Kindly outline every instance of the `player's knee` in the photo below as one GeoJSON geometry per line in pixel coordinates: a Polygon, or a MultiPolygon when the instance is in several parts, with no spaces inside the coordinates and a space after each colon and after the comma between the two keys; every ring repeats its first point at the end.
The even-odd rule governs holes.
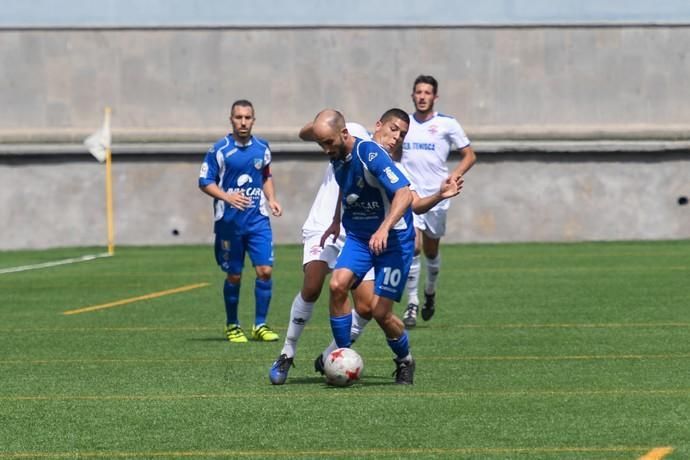
{"type": "Polygon", "coordinates": [[[240,284],[241,280],[241,274],[232,274],[228,273],[227,276],[227,281],[232,284],[240,284]]]}
{"type": "Polygon", "coordinates": [[[329,288],[331,293],[331,295],[339,297],[347,297],[349,288],[348,284],[343,280],[341,280],[335,277],[332,277],[329,284],[329,288]]]}
{"type": "Polygon", "coordinates": [[[272,275],[272,267],[270,266],[257,266],[256,269],[256,274],[257,278],[263,281],[267,281],[271,279],[272,275]]]}
{"type": "Polygon", "coordinates": [[[317,301],[320,296],[322,288],[320,285],[318,286],[307,283],[305,283],[302,288],[301,292],[301,296],[304,301],[312,303],[317,301]]]}

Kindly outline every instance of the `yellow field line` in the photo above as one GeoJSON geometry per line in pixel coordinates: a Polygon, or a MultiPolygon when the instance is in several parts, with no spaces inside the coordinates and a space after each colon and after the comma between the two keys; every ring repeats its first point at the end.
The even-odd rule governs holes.
{"type": "MultiPolygon", "coordinates": [[[[286,396],[290,398],[345,398],[349,397],[362,398],[400,397],[400,391],[382,392],[367,391],[362,388],[367,386],[362,384],[359,390],[332,391],[326,388],[316,391],[297,392],[269,391],[264,393],[248,392],[238,392],[214,394],[169,394],[147,395],[48,395],[0,396],[0,401],[29,402],[64,401],[175,401],[198,400],[218,400],[252,398],[284,399],[286,396]]],[[[565,397],[648,396],[685,397],[690,395],[690,388],[675,389],[627,390],[622,389],[604,390],[500,390],[492,391],[480,390],[476,391],[426,392],[405,391],[405,398],[482,398],[493,397],[497,398],[510,397],[565,397]]]]}
{"type": "Polygon", "coordinates": [[[639,460],[660,460],[668,455],[673,452],[673,449],[669,447],[661,447],[659,448],[655,448],[650,451],[646,454],[642,456],[639,460]]]}
{"type": "Polygon", "coordinates": [[[331,449],[307,450],[226,450],[204,451],[197,450],[187,451],[108,451],[44,452],[10,452],[0,453],[0,458],[124,458],[150,458],[154,457],[171,458],[189,458],[216,457],[227,458],[250,457],[311,457],[324,458],[342,457],[347,458],[369,456],[408,456],[416,454],[494,455],[527,454],[593,453],[619,453],[643,451],[647,448],[634,446],[615,446],[611,447],[569,447],[497,448],[468,447],[462,448],[368,448],[339,450],[331,449]]]}
{"type": "MultiPolygon", "coordinates": [[[[85,358],[63,359],[0,359],[0,365],[44,365],[55,364],[59,365],[66,364],[117,364],[186,363],[259,363],[263,361],[258,358],[253,359],[249,358],[173,358],[169,359],[163,358],[85,358]]],[[[615,360],[690,359],[690,353],[683,354],[615,355],[598,355],[532,356],[435,356],[423,357],[417,356],[417,360],[422,361],[580,361],[615,360]]],[[[370,357],[367,361],[380,362],[388,362],[390,358],[370,357]]]]}
{"type": "Polygon", "coordinates": [[[192,290],[208,286],[210,283],[196,283],[198,284],[189,285],[177,288],[152,293],[140,296],[92,306],[76,309],[64,311],[63,315],[71,315],[100,310],[122,305],[128,304],[144,300],[152,299],[164,296],[192,290]]]}

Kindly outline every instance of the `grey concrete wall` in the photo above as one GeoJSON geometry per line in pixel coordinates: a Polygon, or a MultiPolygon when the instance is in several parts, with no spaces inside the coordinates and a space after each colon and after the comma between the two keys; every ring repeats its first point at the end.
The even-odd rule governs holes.
{"type": "Polygon", "coordinates": [[[184,30],[0,30],[0,58],[3,82],[0,86],[0,143],[76,141],[100,125],[103,105],[113,106],[114,142],[202,140],[210,142],[226,129],[228,105],[236,98],[251,98],[257,109],[257,131],[275,139],[295,139],[295,129],[325,106],[337,106],[351,119],[370,125],[383,110],[392,106],[410,107],[411,81],[420,73],[434,74],[441,83],[438,108],[459,118],[472,138],[484,138],[690,138],[690,84],[690,27],[546,27],[538,28],[479,28],[184,30]]]}
{"type": "Polygon", "coordinates": [[[441,83],[438,108],[459,118],[477,147],[480,161],[467,178],[466,190],[451,210],[448,241],[529,241],[672,238],[690,238],[689,207],[676,204],[679,197],[690,195],[690,104],[690,27],[395,28],[81,30],[0,30],[0,223],[0,249],[105,244],[104,167],[85,155],[19,155],[30,151],[55,152],[79,149],[81,140],[101,125],[103,106],[113,106],[116,241],[119,245],[210,242],[211,214],[209,200],[196,189],[197,168],[208,145],[226,132],[228,106],[236,98],[250,98],[257,108],[256,132],[269,138],[277,152],[274,174],[287,215],[274,221],[277,242],[299,242],[299,230],[315,192],[324,162],[281,152],[305,148],[297,140],[297,128],[326,105],[342,109],[349,119],[371,127],[380,113],[391,106],[410,108],[411,81],[420,73],[434,74],[441,83]],[[529,142],[551,141],[561,150],[581,150],[585,140],[604,141],[608,151],[645,145],[646,154],[529,154],[529,142]],[[660,142],[654,147],[643,143],[652,138],[660,142]],[[493,150],[522,152],[494,154],[493,150]],[[158,155],[139,154],[154,149],[158,155]],[[483,149],[491,143],[503,147],[483,149]]]}
{"type": "MultiPolygon", "coordinates": [[[[690,157],[674,154],[629,156],[572,154],[522,154],[518,156],[487,155],[467,174],[465,191],[451,204],[446,242],[555,241],[659,239],[690,238],[690,205],[680,206],[677,198],[690,196],[690,157]]],[[[0,249],[31,248],[62,246],[106,245],[104,167],[85,157],[80,161],[68,161],[0,163],[0,223],[0,249]]],[[[202,156],[162,162],[151,159],[122,158],[113,163],[116,244],[166,244],[211,242],[212,223],[211,200],[196,189],[196,182],[202,156]]],[[[276,157],[273,170],[278,196],[285,209],[284,216],[272,219],[276,243],[299,243],[301,227],[319,184],[326,158],[288,155],[276,157]]]]}

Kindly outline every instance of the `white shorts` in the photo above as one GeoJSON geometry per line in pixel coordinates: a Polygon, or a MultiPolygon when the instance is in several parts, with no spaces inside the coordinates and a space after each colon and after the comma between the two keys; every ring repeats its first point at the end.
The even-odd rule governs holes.
{"type": "Polygon", "coordinates": [[[439,239],[445,235],[446,231],[446,222],[447,210],[435,210],[433,209],[421,215],[413,214],[414,224],[415,228],[419,229],[430,238],[439,239]]]}
{"type": "Polygon", "coordinates": [[[322,261],[327,263],[328,267],[332,270],[334,267],[338,256],[344,244],[345,236],[341,234],[334,243],[331,236],[328,238],[323,248],[319,245],[324,232],[303,231],[303,266],[312,261],[322,261]]]}
{"type": "MultiPolygon", "coordinates": [[[[341,251],[345,241],[345,237],[342,233],[334,243],[331,236],[328,238],[323,248],[320,245],[323,232],[303,231],[303,266],[312,261],[322,261],[326,263],[331,271],[332,270],[341,251]]],[[[373,267],[364,276],[363,280],[374,280],[375,278],[373,267]]]]}

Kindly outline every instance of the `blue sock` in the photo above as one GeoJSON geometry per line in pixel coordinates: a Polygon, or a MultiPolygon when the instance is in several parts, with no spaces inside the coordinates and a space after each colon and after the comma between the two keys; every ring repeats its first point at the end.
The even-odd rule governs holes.
{"type": "Polygon", "coordinates": [[[255,282],[255,297],[256,301],[255,312],[255,325],[265,324],[272,294],[272,279],[262,280],[257,278],[255,282]]]}
{"type": "Polygon", "coordinates": [[[342,316],[331,316],[330,319],[331,327],[334,339],[338,348],[349,348],[351,345],[351,341],[350,332],[352,324],[352,317],[351,312],[342,316]]]}
{"type": "Polygon", "coordinates": [[[223,290],[226,314],[226,324],[239,324],[238,317],[238,307],[240,288],[240,284],[232,284],[226,279],[223,290]]]}
{"type": "Polygon", "coordinates": [[[388,345],[396,355],[399,360],[400,360],[408,356],[409,352],[409,345],[407,332],[403,330],[403,334],[399,338],[395,339],[387,338],[388,345]]]}

